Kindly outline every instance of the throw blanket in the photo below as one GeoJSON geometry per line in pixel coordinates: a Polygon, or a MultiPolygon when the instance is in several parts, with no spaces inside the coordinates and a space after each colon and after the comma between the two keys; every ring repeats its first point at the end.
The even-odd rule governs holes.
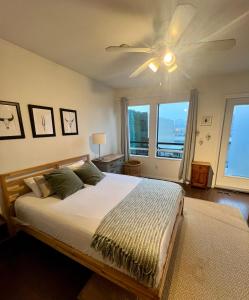
{"type": "Polygon", "coordinates": [[[143,179],[123,200],[106,215],[94,234],[91,246],[98,251],[101,251],[103,257],[108,259],[119,267],[125,269],[138,280],[149,286],[154,286],[158,264],[162,238],[172,215],[179,203],[178,199],[183,189],[178,185],[174,183],[159,180],[143,179]]]}

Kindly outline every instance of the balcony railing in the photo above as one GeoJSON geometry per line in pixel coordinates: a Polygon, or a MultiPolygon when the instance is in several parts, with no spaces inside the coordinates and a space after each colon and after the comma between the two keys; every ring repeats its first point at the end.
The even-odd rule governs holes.
{"type": "MultiPolygon", "coordinates": [[[[175,142],[171,143],[169,142],[158,142],[157,145],[156,156],[159,157],[182,159],[183,155],[184,145],[184,143],[180,142],[175,142]]],[[[149,142],[145,141],[130,141],[130,154],[133,155],[139,155],[148,156],[148,154],[149,142]]]]}
{"type": "Polygon", "coordinates": [[[130,141],[130,154],[135,155],[149,156],[148,155],[149,142],[147,141],[130,141]]]}
{"type": "Polygon", "coordinates": [[[156,156],[159,157],[171,158],[182,159],[183,155],[184,145],[184,143],[176,142],[171,143],[169,142],[157,142],[157,147],[156,156]]]}

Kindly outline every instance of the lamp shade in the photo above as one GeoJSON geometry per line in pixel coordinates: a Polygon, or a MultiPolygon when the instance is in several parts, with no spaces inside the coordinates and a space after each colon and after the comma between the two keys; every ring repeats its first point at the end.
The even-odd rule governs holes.
{"type": "Polygon", "coordinates": [[[93,144],[106,144],[106,134],[104,133],[94,133],[92,136],[92,140],[93,144]]]}

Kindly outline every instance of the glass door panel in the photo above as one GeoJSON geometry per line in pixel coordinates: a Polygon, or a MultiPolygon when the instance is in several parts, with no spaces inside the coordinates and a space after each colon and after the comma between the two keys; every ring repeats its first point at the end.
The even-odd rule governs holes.
{"type": "Polygon", "coordinates": [[[226,110],[222,135],[222,138],[216,183],[217,186],[238,190],[249,191],[249,99],[243,98],[245,99],[233,99],[227,100],[226,110]]]}

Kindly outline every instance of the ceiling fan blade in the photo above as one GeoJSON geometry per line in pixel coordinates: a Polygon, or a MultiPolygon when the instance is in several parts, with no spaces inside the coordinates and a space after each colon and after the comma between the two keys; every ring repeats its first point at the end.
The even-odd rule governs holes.
{"type": "Polygon", "coordinates": [[[176,8],[169,25],[166,37],[166,42],[171,46],[172,46],[176,45],[182,36],[182,35],[189,25],[193,19],[196,13],[196,8],[193,6],[189,4],[181,4],[176,7],[176,8]]]}
{"type": "Polygon", "coordinates": [[[111,52],[128,53],[150,53],[154,50],[150,48],[145,48],[133,47],[126,45],[121,45],[119,46],[110,46],[105,49],[107,52],[111,52]]]}
{"type": "Polygon", "coordinates": [[[245,18],[249,16],[249,10],[246,11],[246,12],[234,19],[229,23],[222,27],[220,29],[213,33],[201,40],[203,42],[207,41],[208,40],[213,39],[219,34],[223,33],[223,32],[228,30],[235,25],[235,24],[240,22],[245,18]]]}
{"type": "Polygon", "coordinates": [[[186,45],[182,45],[182,47],[178,49],[178,53],[181,54],[185,53],[191,50],[199,49],[205,51],[220,51],[229,50],[236,46],[236,39],[226,39],[222,40],[219,40],[202,42],[194,43],[186,45]]]}
{"type": "Polygon", "coordinates": [[[224,40],[218,40],[203,42],[197,43],[201,48],[205,48],[205,50],[215,51],[226,50],[232,49],[232,48],[236,46],[236,39],[226,39],[224,40]]]}
{"type": "Polygon", "coordinates": [[[154,57],[155,58],[152,58],[148,60],[137,68],[129,77],[132,78],[134,78],[138,76],[139,75],[148,68],[149,64],[154,62],[158,59],[154,57]]]}

